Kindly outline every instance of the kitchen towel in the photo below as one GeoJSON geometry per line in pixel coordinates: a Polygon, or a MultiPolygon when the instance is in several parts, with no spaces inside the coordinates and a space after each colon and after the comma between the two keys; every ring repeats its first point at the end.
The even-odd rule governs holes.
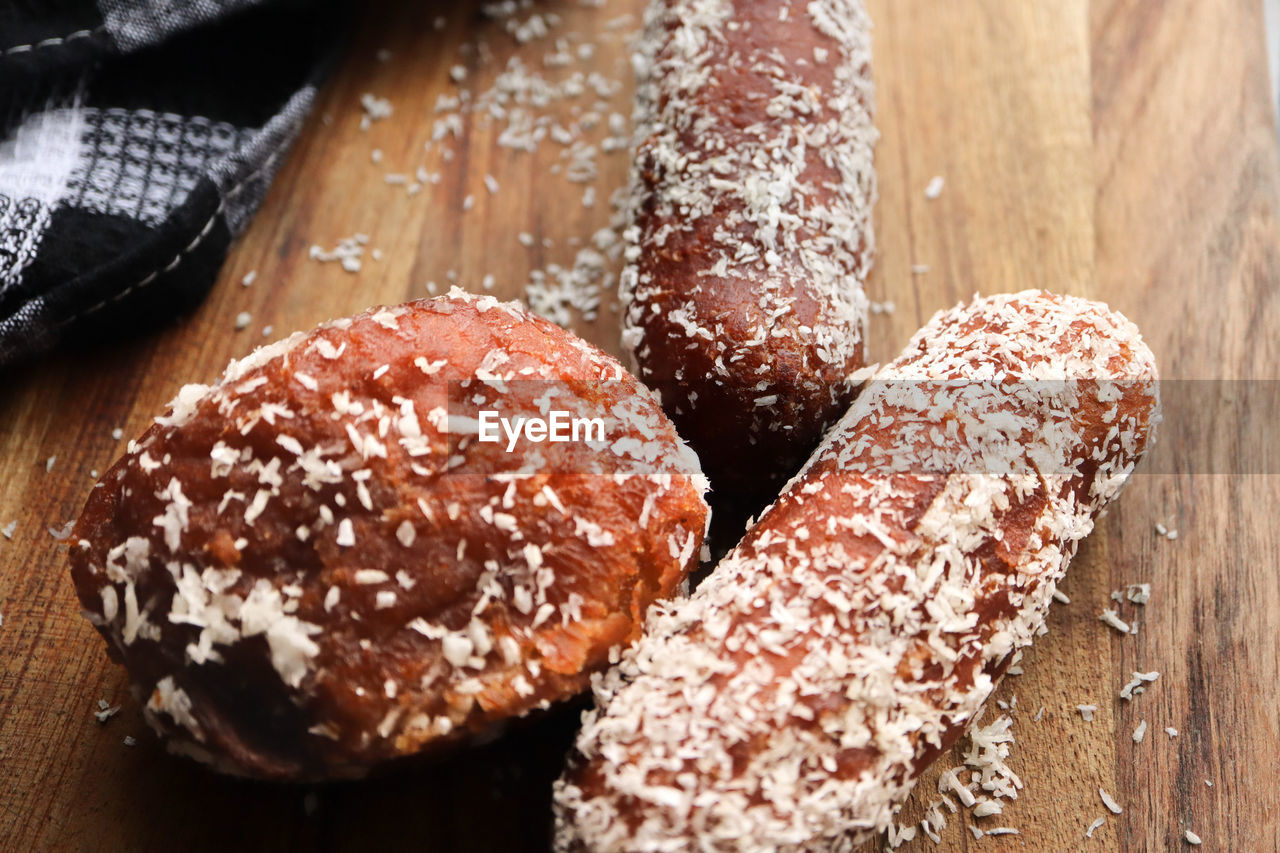
{"type": "Polygon", "coordinates": [[[246,226],[315,99],[316,89],[338,52],[347,16],[341,3],[281,0],[0,0],[0,367],[26,361],[61,344],[120,340],[151,328],[198,304],[211,286],[232,241],[246,226]]]}

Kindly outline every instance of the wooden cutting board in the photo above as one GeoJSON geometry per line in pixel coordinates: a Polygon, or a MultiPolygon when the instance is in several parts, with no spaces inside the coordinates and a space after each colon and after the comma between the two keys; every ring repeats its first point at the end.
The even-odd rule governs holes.
{"type": "MultiPolygon", "coordinates": [[[[605,150],[611,114],[631,111],[626,44],[642,6],[637,0],[547,2],[514,17],[526,25],[535,10],[559,16],[549,35],[519,43],[501,22],[443,4],[388,0],[365,11],[351,48],[265,202],[202,309],[160,334],[108,350],[62,355],[0,376],[0,526],[18,520],[11,540],[0,538],[0,850],[545,850],[551,781],[573,733],[577,708],[532,721],[485,746],[357,783],[307,789],[226,780],[161,752],[98,637],[78,614],[62,545],[49,533],[75,517],[94,480],[124,449],[111,430],[137,435],[184,381],[204,381],[264,340],[368,307],[460,286],[520,298],[533,270],[573,269],[580,247],[610,221],[609,196],[626,174],[626,152],[605,150]],[[585,91],[534,111],[581,124],[595,154],[547,140],[532,154],[499,144],[509,120],[468,122],[430,152],[438,97],[460,91],[451,69],[476,94],[491,88],[513,55],[547,80],[582,72],[585,91]],[[307,256],[359,232],[369,237],[358,273],[307,256]],[[361,130],[361,94],[388,98],[394,113],[361,130]],[[441,176],[413,196],[387,172],[415,178],[418,167],[441,176]],[[99,698],[123,710],[102,725],[93,718],[99,698]]],[[[886,361],[934,311],[971,295],[1040,286],[1105,299],[1140,325],[1169,379],[1275,379],[1280,358],[1280,174],[1258,3],[1185,0],[966,0],[872,0],[878,97],[878,259],[869,294],[894,309],[871,317],[871,356],[886,361]],[[941,196],[928,201],[923,189],[936,174],[945,180],[941,196]]],[[[950,819],[940,850],[1185,849],[1184,829],[1194,829],[1208,850],[1276,850],[1280,844],[1280,706],[1279,480],[1272,474],[1223,474],[1208,452],[1240,432],[1239,406],[1228,417],[1193,401],[1213,384],[1166,383],[1166,392],[1206,416],[1199,430],[1167,425],[1160,462],[1136,479],[1075,560],[1049,628],[997,694],[1015,721],[1009,763],[1026,785],[1001,816],[950,819]],[[1139,633],[1123,637],[1097,621],[1113,589],[1150,581],[1151,603],[1123,608],[1139,633]],[[1131,703],[1117,697],[1133,671],[1160,671],[1160,678],[1131,703]],[[974,841],[965,825],[1017,827],[1022,833],[974,841]],[[1117,817],[1104,810],[1099,787],[1125,807],[1117,817]],[[1085,827],[1105,813],[1108,821],[1085,842],[1085,827]],[[1081,703],[1099,707],[1091,723],[1074,709],[1081,703]],[[1180,532],[1176,542],[1156,534],[1157,522],[1180,532]],[[1141,744],[1131,737],[1141,720],[1150,726],[1141,744]]],[[[573,328],[608,350],[618,352],[611,286],[594,321],[572,310],[573,328]]],[[[913,822],[936,796],[936,770],[919,787],[902,819],[913,822]]],[[[903,849],[935,849],[922,835],[903,849]]]]}

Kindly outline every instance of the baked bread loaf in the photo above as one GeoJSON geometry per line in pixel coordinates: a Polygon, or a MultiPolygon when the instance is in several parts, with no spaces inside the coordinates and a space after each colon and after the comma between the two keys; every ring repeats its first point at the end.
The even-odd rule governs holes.
{"type": "Polygon", "coordinates": [[[654,0],[647,13],[637,61],[636,152],[632,167],[626,266],[621,279],[624,347],[633,354],[638,377],[659,391],[666,411],[698,454],[716,492],[768,501],[803,462],[852,398],[849,374],[863,365],[863,333],[867,303],[862,287],[872,261],[871,211],[875,193],[869,24],[862,0],[762,0],[758,2],[654,0]]]}
{"type": "Polygon", "coordinates": [[[1158,412],[1155,361],[1132,323],[1096,302],[1032,291],[988,298],[936,315],[868,386],[787,489],[691,597],[654,608],[644,637],[596,687],[597,709],[587,715],[568,769],[556,787],[556,849],[563,851],[846,851],[888,825],[919,773],[954,742],[979,711],[1016,651],[1031,642],[1070,559],[1101,509],[1118,493],[1151,439],[1158,412]]]}
{"type": "Polygon", "coordinates": [[[279,780],[357,776],[379,762],[492,729],[496,723],[579,692],[618,649],[636,639],[649,604],[674,592],[698,558],[707,515],[697,458],[680,442],[653,395],[598,349],[517,306],[455,292],[448,297],[370,311],[273,344],[230,366],[215,386],[187,386],[95,488],[75,529],[71,571],[81,603],[115,658],[127,667],[149,721],[172,748],[229,772],[279,780]],[[602,418],[602,432],[577,441],[536,443],[528,431],[509,453],[509,440],[481,441],[485,410],[536,419],[558,411],[602,418]]]}

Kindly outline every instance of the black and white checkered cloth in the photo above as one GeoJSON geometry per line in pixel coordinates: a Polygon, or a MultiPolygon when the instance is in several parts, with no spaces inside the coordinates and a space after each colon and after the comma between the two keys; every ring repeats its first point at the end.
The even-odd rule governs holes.
{"type": "Polygon", "coordinates": [[[211,286],[231,242],[252,215],[315,98],[316,87],[335,56],[347,19],[343,3],[302,0],[0,0],[0,367],[29,359],[62,343],[117,340],[152,327],[197,304],[211,286]]]}

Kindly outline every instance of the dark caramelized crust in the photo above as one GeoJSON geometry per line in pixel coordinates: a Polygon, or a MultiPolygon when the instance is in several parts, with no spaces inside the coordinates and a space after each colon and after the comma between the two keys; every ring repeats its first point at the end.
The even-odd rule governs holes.
{"type": "Polygon", "coordinates": [[[1151,439],[1158,411],[1155,361],[1131,322],[1096,302],[1030,291],[982,299],[934,317],[899,358],[880,371],[785,492],[690,598],[654,608],[643,638],[601,682],[569,767],[556,789],[558,850],[845,851],[887,825],[919,775],[974,719],[1017,650],[1029,644],[1044,619],[1057,583],[1100,510],[1117,495],[1151,439]]]}
{"type": "Polygon", "coordinates": [[[732,2],[725,0],[654,0],[639,53],[640,74],[636,116],[638,146],[633,170],[628,266],[623,275],[624,345],[633,353],[640,378],[660,392],[666,410],[699,455],[715,491],[767,498],[796,470],[851,399],[850,373],[862,366],[866,301],[862,288],[872,260],[871,209],[874,193],[869,26],[861,0],[732,2]]]}
{"type": "Polygon", "coordinates": [[[230,366],[215,386],[188,386],[94,489],[75,531],[72,573],[81,602],[114,656],[128,668],[151,723],[174,748],[234,773],[285,779],[357,775],[378,762],[491,729],[497,722],[577,693],[620,647],[636,640],[647,606],[676,590],[698,557],[707,514],[696,458],[681,444],[654,397],[612,359],[563,330],[515,306],[456,294],[367,313],[271,345],[230,366]],[[549,409],[606,417],[604,442],[506,445],[478,441],[476,408],[491,404],[508,415],[545,416],[549,409]]]}

